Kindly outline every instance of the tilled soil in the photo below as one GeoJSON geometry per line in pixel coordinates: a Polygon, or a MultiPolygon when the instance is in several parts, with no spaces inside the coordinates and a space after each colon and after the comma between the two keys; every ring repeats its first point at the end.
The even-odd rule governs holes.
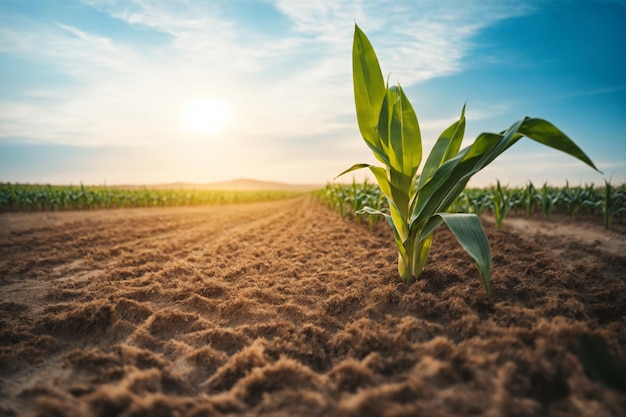
{"type": "Polygon", "coordinates": [[[620,369],[626,358],[626,254],[602,250],[598,244],[533,231],[525,234],[519,224],[496,232],[490,220],[484,220],[493,253],[493,298],[487,299],[474,263],[445,228],[437,229],[431,255],[422,278],[408,286],[397,278],[395,248],[389,229],[381,223],[374,230],[339,217],[308,196],[277,202],[187,208],[137,209],[85,212],[0,214],[0,416],[481,416],[625,416],[626,394],[620,369]]]}

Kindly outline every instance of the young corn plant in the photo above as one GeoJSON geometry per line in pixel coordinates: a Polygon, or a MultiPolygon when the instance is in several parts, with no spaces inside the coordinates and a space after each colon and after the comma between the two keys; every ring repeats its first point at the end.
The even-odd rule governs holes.
{"type": "Polygon", "coordinates": [[[574,217],[582,205],[583,199],[583,195],[584,189],[581,187],[570,187],[569,183],[570,182],[566,181],[566,185],[560,192],[559,196],[559,200],[565,206],[570,217],[574,217]]]}
{"type": "Polygon", "coordinates": [[[592,216],[595,215],[595,210],[601,207],[606,198],[600,194],[598,190],[592,182],[584,187],[582,200],[581,207],[587,214],[592,216]]]}
{"type": "Polygon", "coordinates": [[[382,215],[392,228],[398,250],[398,272],[404,282],[409,283],[421,275],[432,245],[434,230],[445,222],[460,244],[476,263],[488,297],[490,296],[491,252],[487,238],[477,215],[473,214],[446,212],[450,206],[464,189],[469,179],[524,136],[571,155],[597,170],[594,164],[578,146],[552,124],[544,120],[526,117],[499,133],[483,133],[468,147],[460,150],[465,128],[465,105],[459,119],[442,132],[425,162],[418,178],[417,173],[422,160],[422,141],[417,117],[401,86],[390,86],[385,84],[375,51],[365,34],[355,25],[352,56],[353,60],[353,82],[357,119],[361,136],[383,167],[357,163],[339,175],[361,168],[369,168],[389,203],[389,213],[367,207],[361,210],[366,213],[382,215]]]}
{"type": "Polygon", "coordinates": [[[617,190],[612,186],[611,182],[605,179],[605,192],[602,204],[604,222],[604,226],[607,231],[610,227],[613,216],[617,214],[626,213],[626,206],[623,204],[626,200],[626,193],[623,191],[617,190]]]}
{"type": "Polygon", "coordinates": [[[531,217],[534,211],[535,206],[538,200],[538,195],[536,189],[530,180],[523,191],[522,203],[527,217],[531,217]]]}
{"type": "Polygon", "coordinates": [[[492,203],[495,220],[495,226],[497,230],[501,229],[503,221],[511,209],[519,202],[513,190],[506,187],[502,187],[498,179],[496,188],[492,192],[492,203]]]}
{"type": "Polygon", "coordinates": [[[549,221],[554,206],[558,203],[559,199],[559,193],[556,192],[548,187],[547,183],[544,184],[539,195],[539,199],[545,219],[549,221]]]}

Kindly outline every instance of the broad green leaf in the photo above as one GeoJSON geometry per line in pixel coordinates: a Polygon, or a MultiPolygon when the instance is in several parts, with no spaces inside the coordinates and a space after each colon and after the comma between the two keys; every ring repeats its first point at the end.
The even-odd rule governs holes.
{"type": "Polygon", "coordinates": [[[422,144],[419,126],[416,115],[412,106],[400,86],[388,89],[394,92],[394,99],[392,117],[389,130],[390,136],[390,144],[397,162],[397,170],[412,181],[421,162],[422,154],[422,144]]]}
{"type": "Polygon", "coordinates": [[[422,155],[422,146],[420,132],[417,118],[413,109],[400,86],[388,88],[382,103],[378,126],[378,132],[382,143],[388,146],[387,152],[389,159],[389,167],[408,179],[406,184],[396,184],[400,189],[409,186],[418,169],[422,155]]]}
{"type": "MultiPolygon", "coordinates": [[[[432,216],[422,223],[423,227],[416,228],[416,231],[419,230],[420,234],[418,237],[418,242],[420,242],[432,235],[435,229],[440,226],[443,222],[442,218],[438,216],[432,216]]],[[[412,228],[411,233],[415,233],[412,228]]]]}
{"type": "Polygon", "coordinates": [[[389,164],[388,158],[382,149],[377,129],[381,106],[386,90],[377,57],[371,44],[359,27],[355,25],[352,56],[353,64],[353,85],[358,125],[361,133],[366,143],[374,153],[375,157],[385,164],[389,164]]]}
{"type": "Polygon", "coordinates": [[[526,118],[519,130],[520,133],[538,142],[568,154],[580,160],[599,172],[600,172],[590,159],[573,141],[551,123],[542,119],[534,118],[526,118]]]}
{"type": "Polygon", "coordinates": [[[458,127],[453,136],[447,149],[443,162],[455,156],[459,152],[463,139],[465,131],[466,120],[465,115],[466,106],[464,103],[458,123],[458,127]]]}
{"type": "Polygon", "coordinates": [[[398,200],[393,197],[401,193],[388,179],[385,169],[378,167],[370,166],[369,168],[374,175],[381,190],[389,202],[391,216],[396,229],[403,242],[408,238],[408,227],[405,213],[406,211],[399,208],[398,205],[398,200]]]}
{"type": "Polygon", "coordinates": [[[419,192],[419,198],[412,211],[411,220],[420,223],[435,213],[444,211],[463,190],[469,179],[492,161],[521,137],[517,132],[523,121],[519,121],[511,126],[503,135],[495,134],[481,134],[473,144],[458,153],[456,157],[450,159],[437,169],[430,180],[419,192]]]}
{"type": "Polygon", "coordinates": [[[387,154],[389,158],[389,164],[393,166],[396,165],[393,153],[393,149],[390,149],[390,124],[392,120],[394,97],[393,91],[387,88],[382,101],[378,121],[376,128],[382,145],[384,145],[387,154]]]}
{"type": "MultiPolygon", "coordinates": [[[[535,135],[531,139],[565,152],[587,163],[588,158],[574,143],[551,124],[542,120],[526,118],[515,123],[503,134],[486,133],[479,135],[475,142],[458,155],[463,155],[461,162],[452,164],[446,169],[441,170],[441,174],[432,188],[422,191],[420,198],[427,200],[422,207],[416,206],[411,218],[421,219],[433,212],[445,211],[457,195],[461,193],[465,185],[470,178],[494,160],[502,153],[523,137],[526,133],[535,135]],[[432,201],[433,193],[437,194],[432,201]],[[527,123],[533,128],[528,129],[527,123]],[[455,192],[450,192],[453,188],[455,192]]],[[[436,172],[433,177],[439,172],[443,165],[436,172]]]]}
{"type": "Polygon", "coordinates": [[[455,122],[445,130],[442,133],[436,142],[427,159],[419,179],[418,189],[421,189],[426,182],[431,178],[433,174],[441,165],[444,162],[455,156],[458,152],[464,135],[465,127],[465,106],[464,104],[459,120],[455,122]]]}
{"type": "Polygon", "coordinates": [[[409,237],[409,228],[406,219],[401,211],[397,208],[396,204],[390,201],[390,210],[391,216],[393,220],[399,235],[402,241],[405,242],[409,237]]]}
{"type": "Polygon", "coordinates": [[[462,182],[462,178],[464,173],[471,169],[475,160],[463,161],[464,152],[460,152],[457,156],[443,163],[435,172],[430,180],[419,190],[417,195],[412,204],[410,220],[411,225],[421,223],[437,212],[443,201],[450,198],[449,194],[456,189],[456,185],[462,182]]]}
{"type": "Polygon", "coordinates": [[[408,238],[408,228],[405,214],[406,210],[400,210],[397,204],[397,200],[393,197],[402,193],[388,180],[386,169],[362,163],[360,164],[356,164],[346,170],[337,176],[338,177],[344,174],[358,169],[369,168],[375,177],[379,187],[387,199],[389,203],[391,213],[391,217],[400,236],[403,241],[408,238]]]}
{"type": "Polygon", "coordinates": [[[521,120],[511,125],[503,134],[496,134],[486,133],[480,134],[473,144],[469,146],[469,150],[463,159],[471,159],[478,155],[479,159],[471,171],[471,175],[475,174],[494,160],[503,152],[509,148],[522,137],[518,132],[524,120],[521,120]]]}
{"type": "Polygon", "coordinates": [[[435,215],[442,219],[455,236],[459,243],[474,260],[477,264],[488,298],[491,292],[490,281],[490,275],[492,262],[491,259],[491,252],[489,244],[483,228],[478,217],[474,214],[462,214],[438,213],[435,215]]]}
{"type": "Polygon", "coordinates": [[[389,170],[389,176],[391,187],[393,200],[405,219],[409,217],[410,212],[409,207],[409,200],[410,196],[407,191],[411,186],[412,178],[391,168],[389,170]]]}
{"type": "Polygon", "coordinates": [[[374,174],[376,180],[381,190],[390,203],[394,203],[393,202],[392,186],[388,180],[386,172],[384,168],[373,166],[369,166],[370,171],[374,174]]]}
{"type": "Polygon", "coordinates": [[[421,274],[423,270],[429,255],[433,239],[433,234],[431,234],[425,238],[419,241],[415,241],[413,247],[414,251],[412,261],[412,277],[410,278],[415,278],[421,274]]]}

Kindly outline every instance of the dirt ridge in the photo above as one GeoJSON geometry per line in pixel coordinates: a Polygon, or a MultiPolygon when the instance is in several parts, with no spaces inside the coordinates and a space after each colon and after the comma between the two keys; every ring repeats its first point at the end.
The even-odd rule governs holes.
{"type": "Polygon", "coordinates": [[[582,242],[564,246],[547,235],[534,239],[511,228],[495,232],[492,222],[485,222],[493,253],[493,300],[487,300],[475,267],[447,229],[438,229],[429,263],[422,278],[408,287],[397,279],[392,235],[382,223],[374,231],[336,215],[308,196],[283,201],[206,207],[126,210],[92,213],[42,213],[2,215],[0,240],[0,416],[208,415],[223,416],[445,416],[466,415],[489,416],[623,416],[626,409],[626,394],[590,379],[580,354],[582,337],[598,341],[610,356],[623,361],[626,344],[626,258],[582,242]],[[562,260],[584,256],[585,262],[570,265],[562,260]],[[546,249],[556,244],[560,256],[546,249]]]}

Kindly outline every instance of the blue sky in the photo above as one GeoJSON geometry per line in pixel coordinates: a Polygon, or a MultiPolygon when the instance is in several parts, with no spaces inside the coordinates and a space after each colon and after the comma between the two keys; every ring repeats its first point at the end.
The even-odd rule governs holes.
{"type": "Polygon", "coordinates": [[[555,185],[602,182],[605,177],[622,184],[626,177],[626,0],[479,0],[475,1],[259,0],[176,1],[164,0],[1,0],[0,5],[0,181],[63,184],[149,184],[182,181],[199,183],[244,178],[301,183],[324,183],[355,162],[377,163],[360,137],[355,119],[351,78],[351,47],[355,21],[365,31],[377,52],[384,75],[402,84],[419,117],[425,152],[429,151],[441,131],[457,118],[463,104],[467,102],[466,146],[482,131],[501,131],[526,115],[548,119],[571,137],[605,174],[601,175],[577,160],[525,139],[472,179],[471,185],[484,186],[499,180],[512,185],[549,182],[555,185]],[[201,122],[203,110],[213,112],[201,122]]]}

